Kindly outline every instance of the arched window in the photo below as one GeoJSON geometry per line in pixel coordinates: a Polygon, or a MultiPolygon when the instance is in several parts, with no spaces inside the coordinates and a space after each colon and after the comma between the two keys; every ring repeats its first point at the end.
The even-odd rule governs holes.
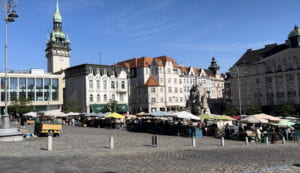
{"type": "Polygon", "coordinates": [[[100,102],[100,95],[98,93],[97,98],[97,102],[100,102]]]}
{"type": "Polygon", "coordinates": [[[107,102],[107,95],[105,93],[104,97],[104,101],[107,102]]]}
{"type": "Polygon", "coordinates": [[[125,89],[125,81],[122,81],[121,84],[121,89],[125,89]]]}
{"type": "Polygon", "coordinates": [[[90,98],[90,102],[93,102],[93,95],[91,93],[90,98]]]}
{"type": "Polygon", "coordinates": [[[103,82],[103,88],[106,89],[107,89],[107,81],[105,79],[103,82]]]}
{"type": "Polygon", "coordinates": [[[100,89],[100,80],[97,80],[96,85],[97,85],[97,89],[100,89]]]}

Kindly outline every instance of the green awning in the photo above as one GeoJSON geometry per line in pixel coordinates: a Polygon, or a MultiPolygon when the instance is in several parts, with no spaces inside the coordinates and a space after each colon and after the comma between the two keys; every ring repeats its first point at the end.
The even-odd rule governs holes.
{"type": "Polygon", "coordinates": [[[93,104],[95,105],[90,105],[91,109],[93,113],[98,113],[102,112],[102,111],[106,105],[104,104],[93,104]]]}
{"type": "Polygon", "coordinates": [[[118,104],[117,107],[117,111],[120,112],[124,113],[129,111],[129,108],[127,104],[118,104]]]}

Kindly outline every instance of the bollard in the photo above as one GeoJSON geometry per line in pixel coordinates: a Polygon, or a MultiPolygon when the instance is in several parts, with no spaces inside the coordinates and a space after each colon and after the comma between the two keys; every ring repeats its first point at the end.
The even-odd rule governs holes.
{"type": "Polygon", "coordinates": [[[157,141],[156,136],[152,136],[152,146],[157,146],[157,141]]]}
{"type": "Polygon", "coordinates": [[[109,148],[112,149],[114,148],[114,140],[112,136],[109,138],[109,148]]]}
{"type": "Polygon", "coordinates": [[[52,151],[52,141],[53,143],[52,139],[52,135],[49,134],[48,137],[48,151],[52,151]]]}
{"type": "Polygon", "coordinates": [[[267,135],[266,137],[266,145],[268,145],[269,144],[268,137],[267,135]]]}
{"type": "Polygon", "coordinates": [[[285,138],[283,135],[282,140],[282,144],[285,144],[286,143],[285,138]]]}
{"type": "Polygon", "coordinates": [[[192,147],[196,147],[196,143],[195,136],[193,136],[192,139],[192,147]]]}
{"type": "Polygon", "coordinates": [[[222,135],[221,140],[221,146],[224,147],[224,137],[222,135]]]}
{"type": "Polygon", "coordinates": [[[246,136],[245,140],[245,144],[248,145],[249,145],[248,137],[246,136]]]}

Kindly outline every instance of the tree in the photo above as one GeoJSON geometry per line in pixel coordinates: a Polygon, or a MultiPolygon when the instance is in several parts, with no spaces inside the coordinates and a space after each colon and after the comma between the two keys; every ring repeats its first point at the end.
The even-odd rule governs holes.
{"type": "Polygon", "coordinates": [[[114,100],[110,100],[110,102],[105,105],[101,112],[105,113],[106,112],[118,112],[118,113],[122,112],[121,109],[117,106],[118,104],[118,102],[114,100]]]}
{"type": "Polygon", "coordinates": [[[12,101],[11,105],[8,108],[10,113],[11,112],[15,112],[13,113],[18,114],[22,116],[24,114],[29,112],[33,110],[33,108],[29,99],[27,98],[22,98],[22,97],[18,99],[17,98],[13,98],[12,101]]]}
{"type": "Polygon", "coordinates": [[[222,114],[227,115],[238,115],[239,113],[239,111],[232,105],[228,104],[224,104],[221,109],[222,114]]]}
{"type": "Polygon", "coordinates": [[[72,100],[68,100],[70,101],[65,101],[65,102],[62,107],[62,111],[66,113],[71,112],[80,112],[80,109],[76,102],[72,100]]]}
{"type": "Polygon", "coordinates": [[[275,106],[274,105],[271,109],[274,114],[278,116],[282,116],[284,117],[296,115],[295,114],[296,111],[294,105],[286,103],[283,103],[283,104],[275,106]]]}
{"type": "Polygon", "coordinates": [[[261,110],[261,106],[257,104],[253,104],[249,106],[246,110],[246,114],[249,115],[257,114],[263,112],[261,110]]]}

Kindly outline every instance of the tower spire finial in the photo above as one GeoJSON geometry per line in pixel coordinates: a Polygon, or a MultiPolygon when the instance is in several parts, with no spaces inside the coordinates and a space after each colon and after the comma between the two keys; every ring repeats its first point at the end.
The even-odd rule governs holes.
{"type": "Polygon", "coordinates": [[[54,17],[54,21],[56,22],[60,22],[61,23],[62,22],[62,18],[60,14],[58,0],[57,0],[56,5],[56,11],[54,17]]]}

